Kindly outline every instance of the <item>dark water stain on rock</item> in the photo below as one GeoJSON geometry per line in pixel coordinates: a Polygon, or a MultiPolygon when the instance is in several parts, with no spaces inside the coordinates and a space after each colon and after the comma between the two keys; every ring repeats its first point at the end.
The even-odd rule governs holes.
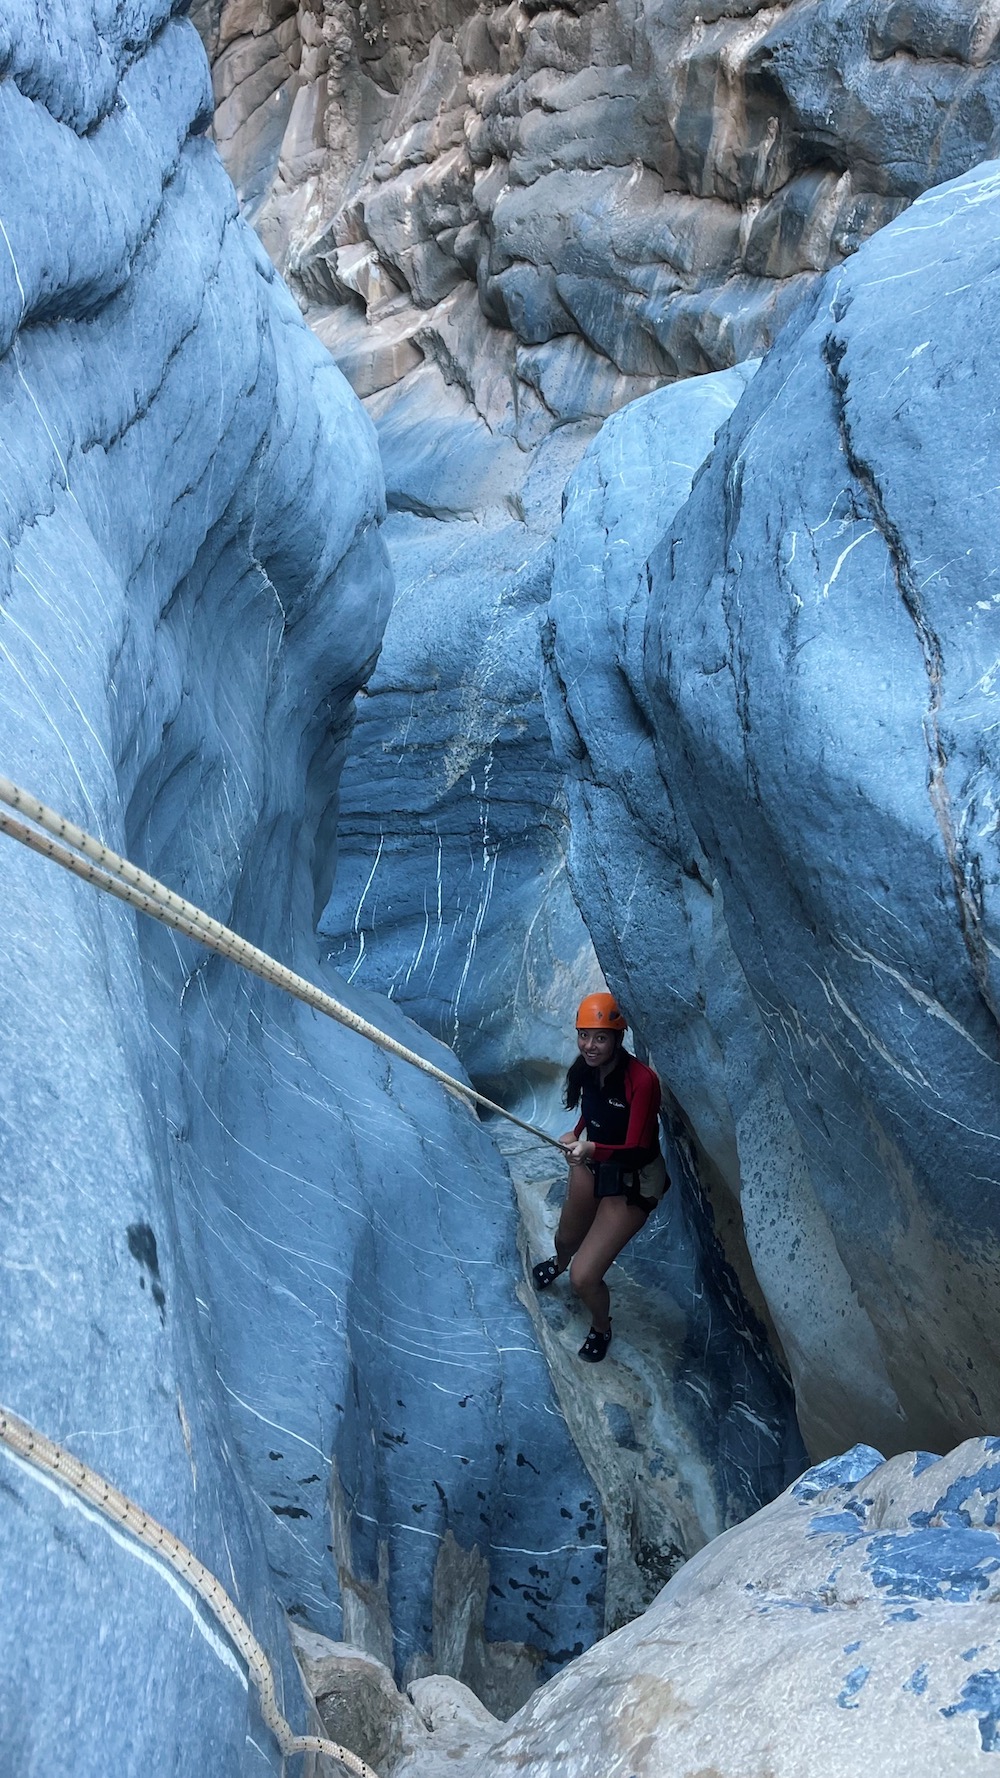
{"type": "Polygon", "coordinates": [[[140,1285],[145,1290],[148,1273],[152,1298],[160,1314],[161,1322],[165,1321],[165,1309],[166,1299],[160,1276],[156,1238],[151,1226],[145,1222],[138,1222],[127,1226],[126,1233],[130,1253],[142,1269],[140,1276],[140,1285]]]}

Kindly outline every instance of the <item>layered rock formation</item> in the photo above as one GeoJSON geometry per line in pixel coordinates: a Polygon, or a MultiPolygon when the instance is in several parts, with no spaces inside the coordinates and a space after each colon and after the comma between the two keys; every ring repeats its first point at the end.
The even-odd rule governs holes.
{"type": "Polygon", "coordinates": [[[901,5],[892,0],[691,1],[648,10],[624,0],[557,8],[444,1],[416,10],[392,0],[235,0],[203,2],[199,13],[215,61],[216,131],[223,155],[273,257],[327,319],[326,333],[362,394],[397,384],[423,359],[436,363],[491,425],[530,443],[553,422],[606,413],[661,380],[727,366],[763,350],[811,283],[933,184],[962,172],[997,148],[1000,113],[996,9],[984,4],[901,5]]]}
{"type": "MultiPolygon", "coordinates": [[[[544,1671],[593,1639],[603,1623],[603,1540],[595,1497],[551,1397],[545,1368],[513,1289],[514,1216],[507,1174],[469,1111],[344,1031],[155,928],[139,932],[130,913],[4,839],[0,855],[5,917],[0,998],[2,1177],[0,1400],[104,1472],[186,1541],[228,1587],[287,1680],[286,1710],[302,1717],[280,1611],[369,1644],[405,1673],[452,1667],[506,1713],[544,1671]]],[[[203,51],[191,27],[151,1],[123,18],[7,11],[0,113],[8,178],[0,211],[0,317],[5,404],[0,611],[0,731],[4,770],[308,975],[323,976],[313,923],[329,892],[336,785],[354,695],[378,648],[391,586],[381,539],[382,481],[370,422],[299,316],[245,222],[204,129],[211,107],[203,51]]],[[[11,1772],[54,1771],[71,1759],[80,1778],[117,1769],[277,1770],[279,1761],[227,1640],[164,1567],[0,1448],[0,1556],[5,1594],[0,1739],[11,1772]]],[[[397,1011],[353,994],[379,1024],[424,1043],[397,1011]]]]}

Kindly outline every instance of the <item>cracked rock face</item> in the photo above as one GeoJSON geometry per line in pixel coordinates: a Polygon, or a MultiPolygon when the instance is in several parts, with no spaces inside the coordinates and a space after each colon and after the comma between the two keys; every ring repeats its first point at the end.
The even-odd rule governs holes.
{"type": "Polygon", "coordinates": [[[379,428],[391,498],[412,508],[391,513],[383,532],[396,570],[397,593],[378,666],[362,697],[342,788],[333,894],[321,922],[332,959],[351,981],[386,993],[443,1042],[451,1043],[486,1094],[534,1119],[547,1117],[566,1063],[575,1007],[600,974],[564,869],[569,829],[562,782],[539,695],[542,622],[549,590],[551,548],[563,483],[589,436],[574,428],[557,434],[527,460],[515,449],[500,457],[482,422],[459,411],[435,372],[423,404],[400,404],[379,428]]]}
{"type": "Polygon", "coordinates": [[[688,501],[652,558],[645,666],[660,769],[717,881],[728,938],[753,994],[770,1058],[804,1151],[818,1212],[788,1263],[823,1284],[822,1231],[829,1230],[855,1300],[846,1350],[821,1316],[795,1315],[793,1329],[822,1393],[822,1372],[846,1379],[848,1411],[839,1424],[888,1444],[941,1445],[997,1422],[997,1085],[1000,1044],[997,1021],[996,662],[999,651],[991,491],[997,479],[994,325],[1000,171],[995,162],[922,198],[826,283],[753,380],[688,501]]]}
{"type": "MultiPolygon", "coordinates": [[[[0,999],[0,1401],[107,1475],[188,1544],[232,1592],[274,1661],[287,1712],[300,1726],[304,1710],[280,1612],[365,1645],[408,1676],[452,1668],[507,1714],[543,1672],[590,1642],[602,1626],[604,1545],[586,1476],[552,1400],[543,1362],[513,1291],[514,1213],[506,1173],[476,1119],[422,1076],[172,936],[4,839],[0,843],[4,923],[0,999]],[[539,1500],[524,1451],[549,1479],[539,1500]]],[[[384,495],[373,431],[351,391],[307,330],[246,223],[204,129],[211,101],[202,49],[191,26],[152,2],[128,10],[7,8],[3,29],[0,374],[5,392],[0,514],[0,751],[5,772],[306,975],[325,979],[313,923],[329,892],[336,790],[353,698],[378,648],[391,588],[379,528],[384,495]]],[[[191,1768],[191,1748],[224,1778],[280,1767],[236,1656],[159,1564],[0,1449],[1,1742],[11,1772],[54,1772],[71,1752],[75,1774],[191,1768]]],[[[390,1006],[349,989],[352,1004],[405,1040],[444,1053],[390,1006]]]]}
{"type": "Polygon", "coordinates": [[[856,1378],[883,1372],[877,1344],[809,1175],[809,1147],[787,1107],[780,1068],[727,931],[723,890],[687,813],[675,773],[658,771],[653,709],[646,683],[647,558],[674,514],[680,527],[691,484],[750,381],[753,364],[664,388],[608,420],[567,488],[563,523],[556,544],[549,622],[546,706],[553,740],[566,774],[573,837],[568,866],[607,975],[633,1016],[669,1090],[669,1117],[680,1156],[678,1179],[696,1224],[706,1213],[744,1295],[769,1333],[793,1379],[797,1415],[807,1446],[816,1457],[838,1450],[857,1428],[856,1378]]]}
{"type": "MultiPolygon", "coordinates": [[[[997,1439],[975,1439],[940,1459],[911,1452],[888,1461],[862,1445],[808,1473],[776,1502],[693,1558],[644,1615],[572,1664],[499,1731],[485,1729],[469,1754],[450,1763],[456,1778],[499,1778],[528,1770],[539,1778],[598,1778],[617,1770],[648,1778],[670,1771],[744,1778],[765,1770],[776,1778],[808,1778],[820,1764],[839,1778],[870,1769],[883,1778],[930,1778],[942,1770],[968,1777],[990,1771],[1000,1742],[1000,1651],[994,1621],[1000,1574],[997,1439]]],[[[398,1778],[439,1778],[432,1740],[394,1769],[398,1778]]]]}
{"type": "Polygon", "coordinates": [[[812,283],[933,184],[961,173],[998,147],[1000,111],[996,7],[957,0],[915,6],[892,0],[694,0],[646,9],[629,0],[551,7],[434,0],[416,10],[396,0],[202,0],[198,15],[214,60],[219,148],[270,253],[326,321],[330,341],[361,393],[394,386],[424,359],[438,364],[492,426],[529,443],[557,421],[604,415],[661,381],[727,366],[762,351],[812,283]]]}

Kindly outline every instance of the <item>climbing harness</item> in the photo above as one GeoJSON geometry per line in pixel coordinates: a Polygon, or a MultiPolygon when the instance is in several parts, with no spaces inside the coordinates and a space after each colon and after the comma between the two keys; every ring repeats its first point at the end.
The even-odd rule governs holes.
{"type": "Polygon", "coordinates": [[[261,1713],[284,1755],[322,1753],[340,1761],[357,1778],[378,1778],[368,1763],[338,1743],[321,1736],[295,1735],[278,1707],[272,1669],[262,1646],[219,1581],[180,1540],[94,1470],[10,1412],[0,1406],[0,1441],[19,1457],[58,1479],[109,1519],[123,1526],[133,1537],[165,1560],[204,1601],[246,1664],[259,1696],[261,1713]]]}
{"type": "MultiPolygon", "coordinates": [[[[0,800],[36,824],[33,828],[0,811],[0,831],[88,882],[243,967],[424,1072],[467,1101],[482,1106],[563,1153],[561,1143],[425,1059],[256,947],[70,822],[0,774],[0,800]]],[[[0,1406],[0,1441],[20,1458],[55,1477],[169,1563],[207,1605],[241,1655],[259,1695],[261,1713],[284,1755],[315,1753],[337,1758],[356,1778],[378,1778],[371,1766],[337,1743],[318,1736],[295,1736],[278,1708],[272,1671],[265,1651],[219,1581],[182,1542],[92,1468],[0,1406]]]]}
{"type": "Polygon", "coordinates": [[[566,1155],[559,1141],[453,1077],[265,953],[52,810],[0,774],[0,799],[56,838],[52,840],[0,811],[0,830],[88,882],[215,951],[429,1075],[451,1091],[503,1118],[566,1155]]]}

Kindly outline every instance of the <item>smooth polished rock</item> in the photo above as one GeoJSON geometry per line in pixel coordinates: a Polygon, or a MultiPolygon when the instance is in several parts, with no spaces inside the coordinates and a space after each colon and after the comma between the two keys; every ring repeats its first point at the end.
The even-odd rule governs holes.
{"type": "Polygon", "coordinates": [[[396,572],[397,594],[378,666],[359,703],[354,740],[343,778],[334,891],[321,923],[333,960],[349,980],[384,993],[440,1039],[453,1045],[478,1083],[492,1096],[531,1115],[543,1115],[567,1063],[577,1002],[598,977],[593,951],[566,877],[567,810],[540,698],[541,630],[549,588],[551,548],[564,480],[589,440],[590,430],[568,427],[527,460],[513,445],[496,439],[428,365],[403,400],[389,404],[379,426],[390,499],[395,507],[384,532],[396,572]]]}
{"type": "MultiPolygon", "coordinates": [[[[508,1180],[485,1131],[459,1102],[355,1036],[153,924],[2,838],[0,1401],[112,1479],[188,1544],[227,1587],[271,1656],[288,1712],[300,1726],[304,1709],[280,1611],[363,1642],[405,1671],[464,1664],[507,1708],[601,1626],[601,1528],[574,1508],[587,1486],[512,1284],[515,1220],[508,1180]],[[527,1448],[550,1478],[541,1503],[521,1455],[527,1448]],[[552,1559],[552,1591],[537,1588],[539,1559],[552,1559]]],[[[0,463],[0,745],[4,772],[304,973],[340,988],[321,960],[313,925],[329,894],[337,781],[355,693],[373,664],[389,602],[382,477],[371,422],[300,316],[248,226],[204,128],[211,107],[203,52],[192,27],[153,3],[118,13],[82,3],[51,15],[18,5],[4,15],[0,312],[5,421],[0,463]]],[[[280,1760],[228,1638],[161,1562],[0,1448],[0,1566],[4,1579],[0,1745],[12,1773],[75,1772],[190,1769],[192,1754],[227,1778],[279,1768],[280,1760]]],[[[351,1004],[410,1043],[444,1054],[389,1005],[348,989],[351,1004]]]]}
{"type": "MultiPolygon", "coordinates": [[[[846,1273],[868,1354],[820,1313],[812,1324],[792,1302],[795,1336],[813,1372],[810,1390],[837,1384],[841,1433],[899,1445],[940,1445],[997,1423],[997,1276],[1000,1242],[992,1185],[997,1175],[998,1006],[996,980],[995,703],[998,644],[991,500],[999,463],[994,432],[993,300],[1000,274],[996,243],[1000,172],[994,162],[925,196],[828,280],[758,373],[687,502],[652,558],[646,653],[649,699],[662,778],[682,805],[720,889],[728,936],[755,999],[769,1061],[802,1143],[817,1214],[802,1223],[793,1264],[823,1306],[828,1253],[846,1273]]],[[[786,1290],[777,1273],[764,1289],[777,1304],[786,1290]]],[[[780,1192],[766,1213],[781,1218],[780,1192]]]]}
{"type": "MultiPolygon", "coordinates": [[[[601,434],[562,493],[592,429],[560,429],[528,458],[490,437],[428,364],[378,420],[390,500],[402,508],[385,527],[399,586],[380,661],[363,697],[344,777],[334,891],[322,922],[335,963],[356,985],[376,986],[456,1049],[485,1091],[558,1134],[568,1119],[556,1100],[574,1050],[572,1019],[578,999],[601,978],[565,872],[568,847],[580,906],[602,948],[610,932],[645,933],[661,979],[672,966],[670,906],[653,880],[642,908],[627,815],[594,837],[573,764],[579,732],[596,733],[611,783],[632,782],[638,810],[658,780],[651,742],[637,740],[626,688],[616,709],[610,687],[620,675],[598,587],[564,558],[596,462],[611,464],[614,446],[669,396],[634,404],[601,434]],[[570,740],[554,754],[538,691],[553,613],[565,617],[567,674],[575,679],[570,740]],[[551,535],[566,504],[550,599],[551,535]],[[581,859],[589,846],[597,861],[591,882],[581,859]]],[[[689,1216],[677,1193],[623,1256],[614,1273],[615,1357],[585,1382],[576,1353],[587,1328],[564,1283],[542,1302],[522,1286],[565,1415],[592,1477],[608,1540],[605,1628],[640,1612],[678,1565],[711,1537],[773,1496],[804,1462],[787,1386],[697,1204],[689,1216]]],[[[630,457],[605,470],[622,502],[603,517],[615,537],[614,560],[644,580],[623,519],[652,526],[667,421],[649,420],[630,457]]],[[[564,1172],[549,1150],[501,1131],[533,1260],[550,1252],[564,1172]]],[[[751,373],[742,369],[711,381],[715,406],[702,386],[672,391],[689,466],[677,483],[679,501],[697,461],[751,373]]],[[[653,982],[642,979],[638,961],[635,1002],[646,1009],[653,982]]],[[[671,1170],[686,1179],[689,1159],[678,1149],[671,1170]]],[[[600,554],[607,540],[595,515],[600,554]]]]}
{"type": "Polygon", "coordinates": [[[602,964],[662,1075],[681,1142],[692,1157],[698,1204],[708,1203],[712,1226],[746,1298],[768,1328],[794,1382],[798,1420],[811,1453],[822,1456],[838,1448],[854,1423],[853,1377],[882,1370],[875,1338],[809,1178],[808,1147],[788,1110],[772,1048],[727,933],[723,893],[670,775],[660,776],[654,742],[654,717],[645,683],[649,553],[682,504],[753,373],[753,364],[674,385],[630,406],[606,423],[567,488],[563,523],[557,540],[550,605],[546,705],[554,745],[566,772],[573,838],[567,862],[602,964]]]}
{"type": "MultiPolygon", "coordinates": [[[[886,1778],[930,1778],[942,1770],[967,1778],[990,1771],[1000,1740],[1000,1651],[993,1618],[1000,1585],[997,1439],[970,1440],[943,1458],[911,1452],[884,1463],[877,1451],[863,1445],[807,1473],[772,1505],[707,1547],[666,1587],[649,1611],[575,1662],[497,1733],[488,1731],[453,1768],[458,1778],[496,1778],[529,1770],[540,1778],[601,1778],[611,1770],[653,1778],[665,1771],[747,1778],[764,1770],[779,1778],[810,1778],[820,1767],[835,1778],[854,1778],[861,1769],[886,1778]]],[[[400,1769],[409,1778],[430,1778],[439,1771],[430,1748],[400,1769]]]]}

